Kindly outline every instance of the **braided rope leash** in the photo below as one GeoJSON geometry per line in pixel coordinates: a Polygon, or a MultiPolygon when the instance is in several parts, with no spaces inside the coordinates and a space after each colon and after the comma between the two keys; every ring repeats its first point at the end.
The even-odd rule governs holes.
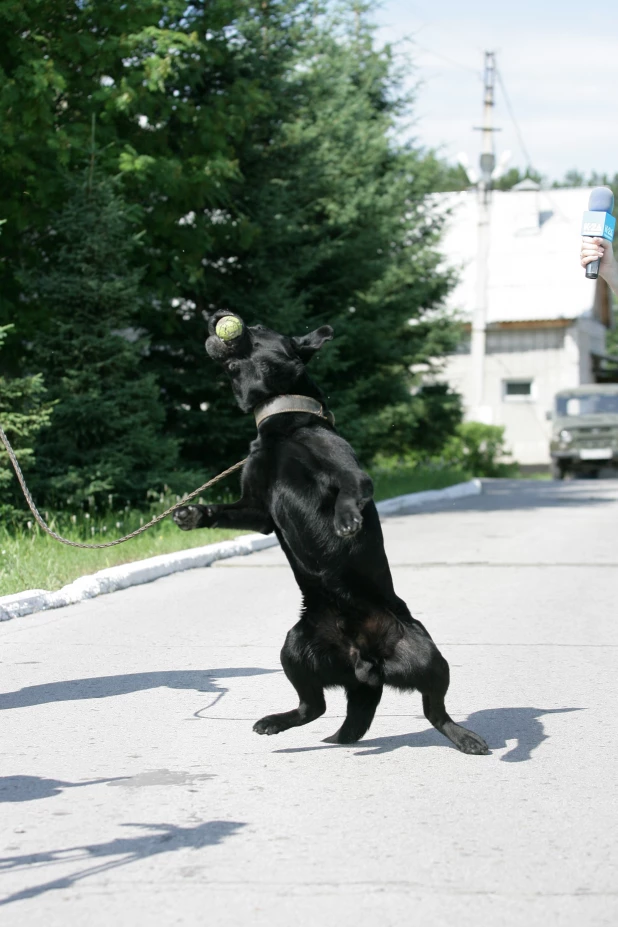
{"type": "Polygon", "coordinates": [[[175,511],[206,489],[243,467],[247,460],[246,458],[227,469],[189,494],[185,498],[130,534],[110,542],[94,544],[75,542],[62,537],[47,526],[37,509],[25,482],[24,478],[16,457],[4,431],[0,425],[0,438],[6,449],[29,508],[38,524],[45,532],[56,540],[66,545],[79,548],[93,549],[108,548],[118,545],[144,532],[175,511]]]}

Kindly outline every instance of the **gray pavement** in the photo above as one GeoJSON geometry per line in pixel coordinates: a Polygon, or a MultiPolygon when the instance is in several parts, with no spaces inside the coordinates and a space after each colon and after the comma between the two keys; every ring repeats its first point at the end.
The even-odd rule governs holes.
{"type": "Polygon", "coordinates": [[[286,631],[296,621],[299,594],[278,548],[220,563],[62,609],[0,624],[0,924],[27,927],[66,925],[232,925],[393,927],[405,924],[467,925],[615,925],[618,921],[618,877],[615,718],[617,704],[618,482],[604,481],[551,482],[486,482],[484,495],[384,522],[397,590],[425,624],[451,664],[450,713],[486,737],[493,751],[488,757],[462,756],[423,720],[419,696],[386,693],[372,728],[361,743],[343,748],[322,743],[340,724],[344,702],[340,692],[329,693],[327,715],[310,725],[270,738],[253,735],[250,725],[264,713],[294,707],[294,693],[279,668],[278,653],[286,631]]]}

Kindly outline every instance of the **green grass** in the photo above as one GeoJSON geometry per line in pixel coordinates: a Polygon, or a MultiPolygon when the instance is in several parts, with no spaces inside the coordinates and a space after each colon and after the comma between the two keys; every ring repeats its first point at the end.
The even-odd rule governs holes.
{"type": "Polygon", "coordinates": [[[376,469],[371,473],[374,483],[374,494],[376,501],[410,493],[444,488],[471,479],[470,474],[458,469],[424,467],[411,465],[390,469],[376,469]]]}
{"type": "MultiPolygon", "coordinates": [[[[30,529],[14,529],[0,528],[0,596],[35,588],[54,591],[80,577],[108,567],[177,551],[201,546],[237,536],[240,532],[214,529],[186,532],[179,530],[168,517],[143,534],[118,546],[102,550],[88,550],[73,548],[61,544],[45,534],[36,525],[30,529]]],[[[123,512],[121,517],[80,518],[80,524],[73,524],[68,517],[52,518],[48,523],[51,528],[70,540],[97,543],[123,536],[133,530],[152,516],[140,516],[139,512],[123,512]]],[[[161,505],[161,511],[170,506],[168,502],[161,505]]]]}
{"type": "MultiPolygon", "coordinates": [[[[201,546],[238,536],[241,532],[210,529],[182,533],[168,517],[158,525],[138,537],[118,546],[102,550],[84,550],[65,546],[43,533],[36,524],[29,528],[0,527],[0,597],[35,588],[54,591],[80,577],[105,568],[158,555],[201,546]]],[[[52,529],[71,540],[97,543],[123,536],[172,504],[169,498],[161,498],[150,514],[131,511],[70,515],[44,516],[52,529]]],[[[372,472],[376,500],[424,490],[442,488],[468,479],[469,475],[461,471],[410,466],[400,466],[396,468],[378,469],[372,472]]]]}

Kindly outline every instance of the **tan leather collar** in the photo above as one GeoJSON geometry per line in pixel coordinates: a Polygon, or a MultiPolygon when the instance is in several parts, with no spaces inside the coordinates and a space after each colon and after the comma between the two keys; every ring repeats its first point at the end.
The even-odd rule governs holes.
{"type": "Polygon", "coordinates": [[[285,412],[302,412],[316,415],[324,419],[334,426],[335,419],[333,413],[324,409],[322,403],[310,397],[297,395],[282,395],[259,404],[254,410],[256,427],[267,418],[273,415],[285,412]]]}

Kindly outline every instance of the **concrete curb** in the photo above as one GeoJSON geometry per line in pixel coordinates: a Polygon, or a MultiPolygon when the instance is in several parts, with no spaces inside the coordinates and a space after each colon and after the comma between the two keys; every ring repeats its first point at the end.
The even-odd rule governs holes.
{"type": "Polygon", "coordinates": [[[152,581],[175,572],[207,566],[218,560],[244,555],[279,544],[276,538],[255,533],[214,544],[150,558],[109,568],[79,578],[56,592],[41,590],[29,590],[19,594],[0,598],[0,621],[32,614],[44,610],[60,607],[133,586],[152,581]]]}
{"type": "MultiPolygon", "coordinates": [[[[98,596],[152,581],[172,573],[211,565],[215,561],[248,554],[278,545],[277,537],[253,534],[205,546],[163,555],[109,568],[81,577],[56,592],[35,589],[0,598],[0,621],[29,615],[42,611],[65,606],[98,596]]],[[[482,493],[481,480],[476,479],[443,489],[409,494],[382,501],[376,505],[382,518],[406,514],[425,504],[453,500],[482,493]]]]}
{"type": "Polygon", "coordinates": [[[399,496],[377,503],[377,509],[382,517],[389,517],[407,514],[413,511],[420,506],[431,503],[440,502],[446,502],[459,499],[464,497],[482,494],[482,483],[480,479],[473,479],[469,481],[438,490],[431,490],[399,496]]]}

